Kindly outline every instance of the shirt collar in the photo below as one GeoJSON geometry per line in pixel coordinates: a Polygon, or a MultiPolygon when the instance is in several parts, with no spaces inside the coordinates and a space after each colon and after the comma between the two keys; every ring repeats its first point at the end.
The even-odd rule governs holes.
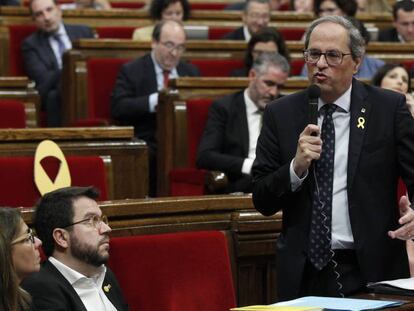
{"type": "MultiPolygon", "coordinates": [[[[154,65],[156,76],[161,75],[162,75],[164,71],[158,63],[156,59],[153,50],[150,55],[154,65]]],[[[178,76],[178,74],[176,68],[173,68],[170,72],[171,75],[172,73],[172,76],[178,76]]]]}
{"type": "MultiPolygon", "coordinates": [[[[69,267],[55,258],[51,256],[48,259],[50,263],[52,263],[65,278],[72,286],[79,281],[87,278],[86,276],[69,267]]],[[[90,278],[91,279],[100,287],[102,287],[102,286],[106,272],[106,267],[105,265],[101,265],[98,269],[98,273],[90,278]]]]}
{"type": "Polygon", "coordinates": [[[253,102],[249,96],[248,91],[248,89],[245,89],[244,94],[244,98],[246,106],[246,111],[247,115],[251,115],[259,111],[260,111],[256,104],[253,102]]]}
{"type": "Polygon", "coordinates": [[[245,39],[246,42],[250,41],[251,37],[251,35],[246,25],[243,26],[243,31],[245,39]]]}
{"type": "MultiPolygon", "coordinates": [[[[351,96],[352,86],[352,82],[350,86],[336,101],[332,102],[344,111],[347,112],[351,111],[350,110],[351,96]]],[[[319,97],[318,106],[318,111],[323,105],[327,104],[320,98],[319,97]]]]}

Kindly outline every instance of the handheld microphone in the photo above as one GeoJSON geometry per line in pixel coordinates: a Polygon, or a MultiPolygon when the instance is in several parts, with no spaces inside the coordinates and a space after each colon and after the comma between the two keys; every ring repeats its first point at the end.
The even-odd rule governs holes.
{"type": "Polygon", "coordinates": [[[318,99],[320,96],[321,92],[320,87],[314,84],[310,86],[309,86],[308,90],[309,106],[309,124],[313,124],[317,125],[318,123],[318,99]]]}

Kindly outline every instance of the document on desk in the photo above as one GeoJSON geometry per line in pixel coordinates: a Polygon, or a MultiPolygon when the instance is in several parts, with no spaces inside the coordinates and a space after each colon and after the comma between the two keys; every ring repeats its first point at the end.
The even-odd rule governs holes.
{"type": "Polygon", "coordinates": [[[414,278],[406,278],[404,279],[400,279],[370,283],[367,284],[368,289],[375,293],[390,294],[396,294],[401,295],[414,296],[414,278]]]}
{"type": "Polygon", "coordinates": [[[253,306],[248,306],[229,309],[232,311],[323,311],[323,309],[321,308],[309,307],[305,307],[285,306],[263,305],[251,305],[253,306]]]}
{"type": "Polygon", "coordinates": [[[393,307],[401,305],[405,302],[401,301],[360,299],[346,298],[321,297],[315,296],[308,296],[306,297],[302,297],[294,300],[286,301],[274,304],[271,306],[310,306],[317,307],[321,308],[325,310],[329,310],[344,311],[342,310],[351,311],[376,310],[388,307],[393,307]]]}

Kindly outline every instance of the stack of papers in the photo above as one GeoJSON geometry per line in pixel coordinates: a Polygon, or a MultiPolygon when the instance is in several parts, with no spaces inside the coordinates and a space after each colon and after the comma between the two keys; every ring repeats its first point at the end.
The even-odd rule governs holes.
{"type": "Polygon", "coordinates": [[[255,306],[251,306],[236,308],[232,308],[231,311],[321,311],[324,310],[320,308],[308,307],[304,307],[284,306],[261,305],[257,305],[255,306]]]}
{"type": "Polygon", "coordinates": [[[374,283],[367,284],[367,287],[371,290],[376,293],[388,294],[392,294],[405,295],[414,296],[414,278],[408,278],[404,279],[399,279],[387,281],[383,281],[374,283]]]}

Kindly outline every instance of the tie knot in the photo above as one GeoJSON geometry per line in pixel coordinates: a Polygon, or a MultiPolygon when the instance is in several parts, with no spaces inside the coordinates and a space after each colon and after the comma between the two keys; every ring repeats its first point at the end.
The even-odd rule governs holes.
{"type": "Polygon", "coordinates": [[[323,109],[326,117],[328,115],[332,116],[333,112],[335,112],[337,107],[337,105],[333,104],[326,104],[320,109],[323,109]]]}

